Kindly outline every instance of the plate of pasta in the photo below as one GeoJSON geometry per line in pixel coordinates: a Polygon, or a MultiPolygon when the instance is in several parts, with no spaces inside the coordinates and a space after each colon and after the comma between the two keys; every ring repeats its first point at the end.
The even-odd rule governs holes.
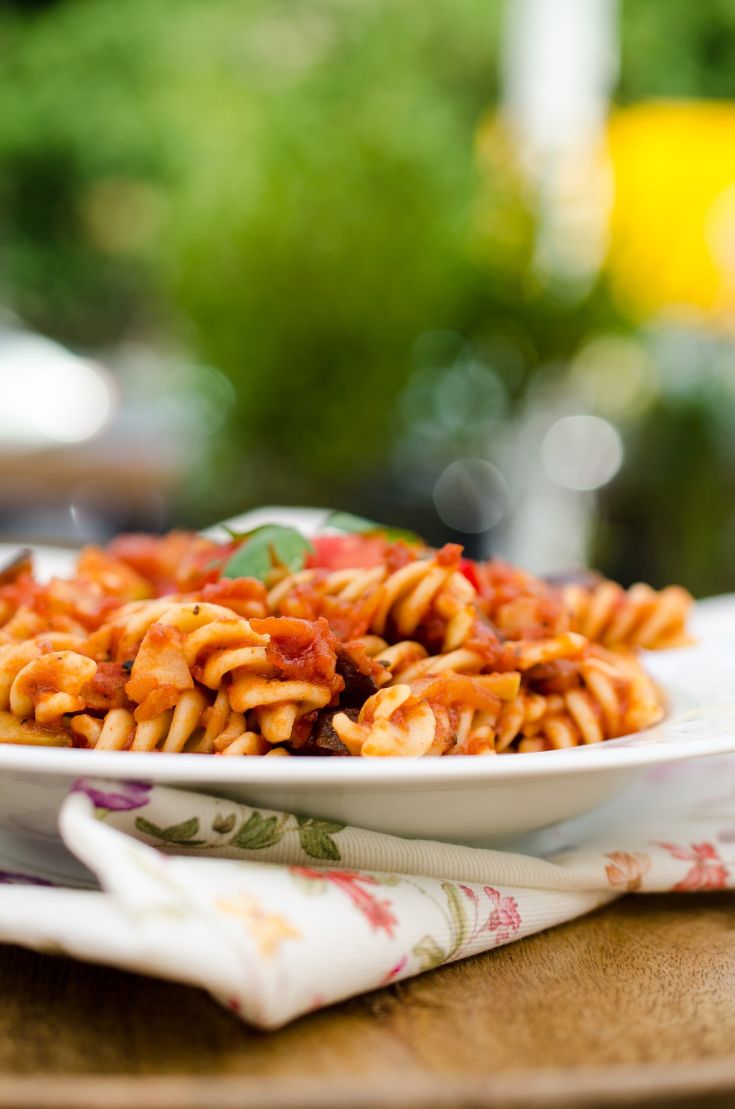
{"type": "Polygon", "coordinates": [[[170,784],[388,832],[470,842],[505,840],[598,807],[652,764],[735,750],[735,698],[730,698],[733,662],[727,634],[711,632],[713,606],[692,618],[693,600],[683,588],[622,587],[588,571],[543,580],[501,560],[471,561],[455,543],[434,550],[416,536],[344,513],[276,508],[259,510],[203,534],[125,535],[78,552],[0,548],[0,820],[7,827],[52,834],[59,803],[77,777],[170,784]]]}

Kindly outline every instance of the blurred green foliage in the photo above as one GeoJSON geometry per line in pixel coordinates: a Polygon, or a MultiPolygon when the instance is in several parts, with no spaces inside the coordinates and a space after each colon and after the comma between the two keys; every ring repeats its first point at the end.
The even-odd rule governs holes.
{"type": "Polygon", "coordinates": [[[494,98],[497,24],[483,0],[444,0],[436,4],[325,0],[207,0],[130,0],[122,10],[115,0],[71,0],[35,12],[2,17],[7,62],[0,76],[0,158],[5,297],[30,324],[78,346],[108,344],[134,334],[175,337],[190,354],[223,369],[237,386],[230,455],[243,445],[260,484],[277,491],[288,473],[297,497],[341,468],[354,472],[382,450],[387,414],[409,366],[410,345],[426,327],[460,326],[481,281],[468,250],[475,172],[472,143],[479,118],[494,98]]]}
{"type": "MultiPolygon", "coordinates": [[[[67,0],[38,9],[3,12],[0,24],[8,61],[0,74],[0,237],[4,258],[4,298],[30,325],[79,347],[98,347],[132,337],[177,343],[187,356],[221,368],[236,385],[236,406],[212,462],[220,481],[203,472],[188,493],[212,514],[271,498],[328,501],[385,465],[396,399],[412,367],[411,348],[426,330],[449,329],[476,340],[523,318],[528,370],[540,356],[563,357],[577,342],[579,306],[565,307],[527,284],[525,271],[533,227],[507,174],[479,173],[475,148],[478,128],[496,100],[500,5],[478,0],[288,0],[177,0],[127,0],[67,0]]],[[[521,391],[523,372],[510,385],[521,391]]]]}
{"type": "Polygon", "coordinates": [[[735,586],[735,392],[735,354],[730,340],[693,328],[647,333],[642,340],[661,381],[661,388],[624,428],[627,462],[615,481],[604,493],[593,557],[610,575],[662,584],[681,580],[698,596],[729,591],[735,586]]]}
{"type": "Polygon", "coordinates": [[[710,0],[699,4],[686,0],[622,0],[621,39],[621,70],[618,95],[621,100],[630,101],[645,97],[732,98],[735,92],[735,6],[731,0],[710,0]]]}

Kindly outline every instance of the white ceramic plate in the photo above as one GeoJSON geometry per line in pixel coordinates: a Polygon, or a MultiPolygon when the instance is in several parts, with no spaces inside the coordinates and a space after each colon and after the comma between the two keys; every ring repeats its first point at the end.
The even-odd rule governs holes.
{"type": "MultiPolygon", "coordinates": [[[[647,664],[668,695],[667,720],[646,732],[602,744],[558,751],[487,758],[353,760],[322,758],[280,760],[152,753],[107,752],[0,745],[0,824],[6,829],[50,835],[55,831],[58,806],[75,778],[139,779],[213,793],[254,804],[328,818],[398,834],[468,842],[499,843],[595,809],[633,781],[644,768],[660,763],[735,751],[735,634],[735,597],[707,601],[696,611],[695,632],[701,641],[694,647],[648,655],[647,664]]],[[[69,572],[71,553],[48,548],[38,551],[38,570],[44,575],[69,572]]],[[[297,511],[288,519],[312,528],[324,513],[313,511],[306,522],[297,511]]],[[[260,518],[283,518],[283,510],[260,510],[260,518]]],[[[0,545],[0,561],[9,551],[0,545]]]]}

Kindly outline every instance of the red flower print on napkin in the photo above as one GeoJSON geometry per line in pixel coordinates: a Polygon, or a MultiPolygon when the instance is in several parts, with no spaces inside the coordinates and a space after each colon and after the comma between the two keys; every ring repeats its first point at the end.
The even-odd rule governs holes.
{"type": "Polygon", "coordinates": [[[516,900],[511,896],[504,896],[497,890],[489,886],[484,888],[484,892],[493,904],[493,908],[485,926],[488,931],[495,931],[497,943],[501,943],[512,939],[521,927],[522,921],[516,900]]]}
{"type": "Polygon", "coordinates": [[[378,984],[379,987],[384,987],[392,983],[396,977],[402,973],[408,963],[408,956],[403,956],[396,964],[392,966],[380,980],[378,984]]]}
{"type": "Polygon", "coordinates": [[[398,920],[390,910],[390,901],[380,900],[371,892],[361,887],[380,885],[379,881],[371,876],[348,870],[319,870],[307,867],[292,867],[290,871],[300,877],[320,882],[328,882],[347,895],[375,931],[384,930],[389,937],[393,937],[393,927],[398,920]]]}
{"type": "Polygon", "coordinates": [[[709,843],[694,844],[683,846],[662,842],[658,844],[675,858],[684,861],[688,861],[693,864],[681,880],[672,887],[672,891],[680,892],[691,891],[720,890],[726,887],[728,878],[728,870],[714,846],[709,843]]]}

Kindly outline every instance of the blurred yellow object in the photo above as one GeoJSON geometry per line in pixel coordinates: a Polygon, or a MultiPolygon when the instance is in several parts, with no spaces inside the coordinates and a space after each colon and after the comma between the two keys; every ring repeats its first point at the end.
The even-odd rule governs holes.
{"type": "Polygon", "coordinates": [[[735,102],[712,102],[663,101],[642,103],[612,112],[608,135],[615,187],[608,266],[613,289],[623,307],[641,320],[663,312],[705,315],[709,320],[725,323],[735,307],[735,102]]]}

